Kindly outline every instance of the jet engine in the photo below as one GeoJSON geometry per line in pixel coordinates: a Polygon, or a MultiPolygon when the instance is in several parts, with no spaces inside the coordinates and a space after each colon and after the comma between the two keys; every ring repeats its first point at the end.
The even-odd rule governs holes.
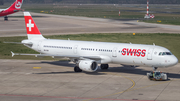
{"type": "Polygon", "coordinates": [[[79,68],[84,71],[89,72],[94,72],[98,69],[98,65],[97,62],[96,62],[92,60],[81,60],[79,63],[79,68]]]}

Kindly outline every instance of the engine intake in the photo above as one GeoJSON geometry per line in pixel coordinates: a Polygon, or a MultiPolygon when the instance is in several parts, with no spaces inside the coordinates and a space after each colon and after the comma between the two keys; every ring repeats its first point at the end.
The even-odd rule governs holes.
{"type": "Polygon", "coordinates": [[[97,62],[96,62],[93,60],[81,60],[79,63],[79,68],[84,71],[89,72],[94,72],[98,69],[98,65],[97,62]]]}

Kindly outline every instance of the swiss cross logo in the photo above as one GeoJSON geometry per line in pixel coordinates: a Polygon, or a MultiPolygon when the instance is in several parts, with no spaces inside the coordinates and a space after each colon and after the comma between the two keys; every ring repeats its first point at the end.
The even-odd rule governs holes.
{"type": "Polygon", "coordinates": [[[29,23],[27,23],[27,27],[29,27],[29,31],[31,32],[31,29],[34,28],[34,24],[32,24],[31,19],[29,19],[29,23]]]}
{"type": "Polygon", "coordinates": [[[16,2],[15,7],[17,9],[21,8],[21,2],[16,2]]]}

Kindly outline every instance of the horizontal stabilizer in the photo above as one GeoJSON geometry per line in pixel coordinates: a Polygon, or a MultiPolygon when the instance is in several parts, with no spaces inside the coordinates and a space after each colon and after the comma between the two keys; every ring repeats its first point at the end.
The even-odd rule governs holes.
{"type": "Polygon", "coordinates": [[[17,44],[21,44],[32,45],[34,43],[28,43],[16,42],[2,42],[5,43],[17,44]]]}
{"type": "Polygon", "coordinates": [[[24,44],[20,42],[4,42],[2,43],[7,43],[18,44],[24,44]]]}

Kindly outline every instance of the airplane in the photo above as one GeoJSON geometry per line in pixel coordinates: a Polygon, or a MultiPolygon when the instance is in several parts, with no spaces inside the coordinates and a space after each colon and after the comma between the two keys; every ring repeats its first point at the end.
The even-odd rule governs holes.
{"type": "Polygon", "coordinates": [[[5,21],[9,19],[8,18],[7,15],[12,14],[21,10],[21,5],[22,7],[23,0],[17,0],[8,8],[4,9],[0,9],[0,16],[4,16],[4,19],[5,21]]]}
{"type": "Polygon", "coordinates": [[[76,72],[83,72],[81,71],[89,72],[93,72],[97,71],[98,67],[98,64],[102,64],[100,66],[101,69],[108,69],[109,67],[109,63],[128,65],[142,66],[149,67],[153,67],[156,72],[157,67],[163,68],[173,66],[177,64],[178,63],[178,59],[167,49],[163,47],[154,45],[149,45],[126,43],[118,43],[104,42],[82,41],[65,40],[51,39],[44,38],[40,32],[33,19],[32,18],[31,14],[28,12],[24,12],[25,24],[27,32],[27,35],[28,39],[22,40],[20,43],[40,53],[41,54],[30,54],[16,53],[10,52],[12,53],[12,57],[15,55],[21,55],[34,56],[39,57],[50,56],[54,58],[61,58],[65,57],[70,59],[71,60],[76,64],[74,68],[75,73],[76,72]]]}

